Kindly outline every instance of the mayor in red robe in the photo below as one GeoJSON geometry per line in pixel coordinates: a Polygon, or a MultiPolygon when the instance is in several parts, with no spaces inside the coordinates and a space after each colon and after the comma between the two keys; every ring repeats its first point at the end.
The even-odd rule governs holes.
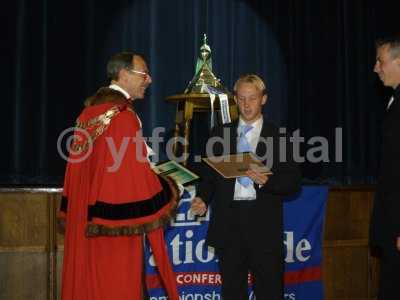
{"type": "Polygon", "coordinates": [[[151,82],[144,60],[139,56],[129,52],[116,55],[109,61],[108,70],[112,85],[101,89],[87,101],[87,106],[78,118],[66,170],[62,200],[59,217],[65,224],[65,239],[62,281],[62,299],[93,300],[131,299],[136,300],[143,300],[143,240],[145,234],[149,241],[164,286],[170,299],[179,300],[175,278],[169,259],[164,239],[163,227],[172,218],[177,206],[179,195],[176,185],[171,179],[158,177],[152,169],[147,158],[147,148],[141,133],[141,122],[131,106],[132,99],[142,98],[145,90],[151,82]]]}

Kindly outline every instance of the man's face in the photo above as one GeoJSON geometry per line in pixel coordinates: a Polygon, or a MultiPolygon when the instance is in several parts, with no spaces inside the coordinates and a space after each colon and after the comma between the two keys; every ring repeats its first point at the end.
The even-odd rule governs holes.
{"type": "Polygon", "coordinates": [[[390,49],[388,45],[383,45],[377,49],[376,63],[374,67],[374,72],[376,72],[384,85],[389,87],[396,88],[400,83],[400,58],[393,58],[390,52],[390,49]]]}
{"type": "Polygon", "coordinates": [[[235,100],[239,108],[240,115],[243,120],[247,123],[251,123],[259,119],[262,115],[262,106],[266,103],[267,99],[267,95],[263,95],[262,91],[261,91],[252,83],[243,82],[238,85],[235,97],[235,100]]]}
{"type": "Polygon", "coordinates": [[[145,91],[152,81],[151,77],[148,72],[149,72],[146,63],[142,57],[134,55],[132,63],[134,67],[132,70],[125,70],[124,77],[124,83],[125,88],[132,98],[133,99],[140,99],[144,98],[145,91]]]}

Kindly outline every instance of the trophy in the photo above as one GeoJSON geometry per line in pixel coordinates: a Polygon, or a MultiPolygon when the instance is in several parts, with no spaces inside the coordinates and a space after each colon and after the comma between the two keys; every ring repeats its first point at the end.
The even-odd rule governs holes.
{"type": "Polygon", "coordinates": [[[185,94],[192,93],[209,93],[208,87],[211,87],[223,93],[228,93],[227,88],[223,87],[220,81],[214,74],[212,70],[212,64],[211,49],[207,42],[207,37],[204,33],[203,40],[203,44],[200,48],[200,54],[198,58],[196,63],[195,74],[187,87],[184,92],[185,94]]]}
{"type": "Polygon", "coordinates": [[[211,112],[210,122],[210,126],[213,127],[215,123],[214,109],[220,111],[222,123],[228,123],[237,118],[237,108],[232,96],[213,72],[212,67],[212,53],[211,48],[207,43],[207,37],[205,33],[203,36],[203,43],[200,48],[200,52],[196,62],[195,74],[187,87],[183,93],[167,97],[167,100],[176,104],[175,128],[174,135],[173,152],[177,154],[179,136],[181,136],[181,127],[183,124],[183,135],[184,139],[183,148],[183,164],[186,165],[187,160],[189,153],[189,146],[190,124],[192,120],[194,112],[211,112]]]}

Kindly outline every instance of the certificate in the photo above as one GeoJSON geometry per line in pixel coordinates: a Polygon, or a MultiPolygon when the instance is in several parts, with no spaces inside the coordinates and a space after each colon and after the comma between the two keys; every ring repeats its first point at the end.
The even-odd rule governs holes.
{"type": "Polygon", "coordinates": [[[271,175],[272,173],[257,157],[257,156],[250,152],[234,154],[229,155],[202,158],[203,161],[225,178],[233,178],[247,176],[246,172],[251,169],[267,175],[271,175]]]}
{"type": "Polygon", "coordinates": [[[158,174],[171,177],[173,180],[182,185],[187,185],[192,183],[200,178],[200,177],[183,166],[175,161],[171,160],[169,161],[158,164],[157,165],[153,167],[153,170],[158,174]]]}

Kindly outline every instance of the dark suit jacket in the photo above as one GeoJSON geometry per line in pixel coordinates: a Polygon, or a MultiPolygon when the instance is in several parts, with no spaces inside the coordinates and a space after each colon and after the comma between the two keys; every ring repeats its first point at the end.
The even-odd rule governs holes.
{"type": "MultiPolygon", "coordinates": [[[[264,119],[263,126],[259,137],[273,137],[273,165],[271,170],[273,174],[265,185],[260,188],[255,183],[256,199],[251,207],[253,230],[248,233],[250,239],[255,246],[262,247],[267,250],[282,250],[283,224],[282,200],[300,190],[301,175],[298,166],[293,160],[293,154],[290,142],[286,139],[286,149],[280,149],[286,154],[287,162],[279,162],[279,129],[264,119]]],[[[235,235],[236,230],[231,224],[235,217],[231,206],[234,195],[235,179],[225,179],[210,168],[204,165],[201,174],[203,179],[197,188],[197,195],[211,207],[211,217],[207,237],[207,243],[217,248],[224,248],[227,239],[235,235]]],[[[224,137],[224,130],[228,148],[224,150],[221,143],[217,143],[214,147],[213,155],[232,154],[236,153],[238,121],[227,125],[215,128],[211,133],[211,137],[224,137]]],[[[255,153],[262,158],[267,150],[266,143],[259,142],[255,153]]]]}
{"type": "Polygon", "coordinates": [[[372,246],[378,246],[382,248],[384,252],[390,255],[395,251],[395,238],[400,235],[400,166],[400,86],[395,90],[394,97],[394,101],[386,113],[383,124],[382,149],[382,155],[373,211],[371,221],[371,242],[372,246]]]}

